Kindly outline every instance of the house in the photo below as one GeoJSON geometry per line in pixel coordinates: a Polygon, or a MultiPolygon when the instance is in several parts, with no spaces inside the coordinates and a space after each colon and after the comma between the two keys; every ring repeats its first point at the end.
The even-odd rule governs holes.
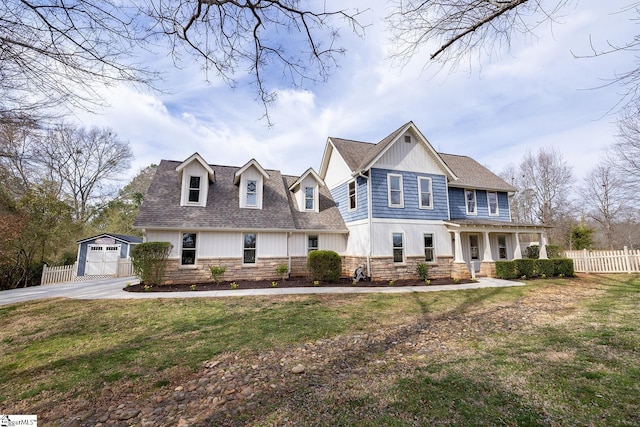
{"type": "Polygon", "coordinates": [[[349,230],[323,181],[312,168],[298,177],[283,175],[280,171],[264,169],[254,158],[241,167],[209,165],[197,152],[183,162],[161,160],[133,226],[143,229],[146,241],[167,241],[173,245],[165,279],[166,283],[185,283],[208,280],[210,276],[209,266],[226,266],[225,278],[236,280],[274,279],[276,266],[286,264],[291,275],[304,275],[306,271],[306,258],[309,251],[320,249],[345,253],[349,230]]]}
{"type": "Polygon", "coordinates": [[[437,152],[413,123],[409,121],[376,144],[331,137],[327,140],[319,172],[309,169],[299,177],[282,175],[280,171],[264,169],[254,158],[241,167],[209,165],[197,152],[182,162],[162,160],[142,205],[134,226],[143,230],[146,241],[168,241],[173,245],[166,277],[167,284],[209,279],[209,265],[227,266],[226,279],[273,279],[276,265],[286,263],[292,276],[306,275],[306,257],[309,251],[323,249],[336,251],[343,257],[343,275],[349,275],[360,265],[365,265],[368,277],[386,280],[416,277],[416,265],[423,262],[428,264],[430,277],[470,277],[471,271],[490,276],[495,275],[495,260],[521,258],[519,234],[536,235],[544,243],[544,227],[511,222],[508,195],[516,189],[469,157],[437,152]]]}
{"type": "Polygon", "coordinates": [[[110,276],[118,274],[118,266],[119,260],[129,259],[132,248],[143,241],[140,237],[126,235],[106,233],[83,239],[77,241],[78,245],[77,268],[76,277],[89,276],[110,276]]]}

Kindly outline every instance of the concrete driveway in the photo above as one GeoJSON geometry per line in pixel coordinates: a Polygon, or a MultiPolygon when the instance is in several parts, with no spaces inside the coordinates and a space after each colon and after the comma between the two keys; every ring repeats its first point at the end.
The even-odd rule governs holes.
{"type": "Polygon", "coordinates": [[[356,287],[290,288],[243,289],[219,291],[175,292],[163,292],[137,293],[122,291],[128,282],[132,284],[138,283],[137,277],[126,277],[91,281],[67,283],[0,291],[0,306],[39,299],[58,298],[87,299],[133,299],[166,298],[221,297],[266,295],[319,294],[388,293],[400,293],[446,291],[482,288],[489,288],[519,286],[524,286],[524,283],[491,278],[479,278],[477,283],[454,285],[398,287],[390,287],[386,288],[360,286],[356,287]]]}

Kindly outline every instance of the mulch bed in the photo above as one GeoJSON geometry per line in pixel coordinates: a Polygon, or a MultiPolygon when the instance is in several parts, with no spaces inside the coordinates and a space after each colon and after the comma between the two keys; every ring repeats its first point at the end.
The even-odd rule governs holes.
{"type": "MultiPolygon", "coordinates": [[[[212,282],[208,282],[191,284],[180,284],[156,286],[147,289],[141,284],[132,285],[124,288],[125,291],[132,292],[176,292],[230,290],[232,281],[224,281],[216,284],[212,282]],[[195,288],[191,289],[194,284],[195,288]]],[[[340,287],[353,286],[351,278],[343,278],[339,281],[334,283],[328,282],[320,282],[314,286],[314,282],[306,278],[291,278],[284,280],[277,280],[277,288],[325,287],[340,287]]],[[[392,285],[387,281],[361,281],[355,286],[362,287],[382,287],[425,286],[425,281],[417,280],[395,280],[392,285]]],[[[236,281],[237,289],[264,289],[274,287],[271,280],[263,280],[259,281],[236,281]]],[[[444,279],[430,279],[430,286],[437,285],[451,285],[455,284],[451,278],[444,279]]],[[[470,280],[461,280],[457,283],[470,283],[470,280]]]]}

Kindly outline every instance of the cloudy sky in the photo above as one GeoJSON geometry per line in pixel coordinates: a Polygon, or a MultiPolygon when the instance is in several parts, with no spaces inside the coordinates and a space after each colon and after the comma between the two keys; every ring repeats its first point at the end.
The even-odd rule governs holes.
{"type": "Polygon", "coordinates": [[[631,41],[637,32],[637,24],[629,20],[631,12],[619,13],[630,1],[581,0],[563,11],[558,23],[538,29],[537,37],[524,37],[513,44],[511,51],[471,69],[463,68],[452,74],[423,67],[430,52],[426,50],[401,69],[388,60],[388,36],[381,18],[387,10],[384,2],[368,11],[361,16],[361,22],[368,25],[364,37],[357,37],[345,29],[339,42],[348,50],[340,59],[340,65],[325,84],[310,84],[306,88],[278,87],[278,101],[270,106],[271,126],[262,118],[262,105],[256,101],[253,88],[241,84],[233,90],[210,74],[208,83],[198,67],[186,65],[176,70],[169,61],[156,60],[165,74],[164,93],[153,93],[124,86],[105,89],[105,97],[111,106],[98,114],[78,113],[77,119],[86,126],[108,126],[131,144],[135,158],[131,171],[132,175],[145,166],[163,159],[182,160],[197,151],[211,164],[241,166],[254,156],[264,167],[296,176],[311,166],[318,170],[327,137],[332,136],[376,143],[405,122],[412,120],[437,150],[447,153],[469,155],[498,173],[510,164],[518,164],[525,152],[551,146],[558,150],[580,180],[602,157],[604,148],[615,140],[615,115],[609,113],[620,99],[621,87],[614,85],[599,88],[616,75],[633,67],[634,58],[627,53],[589,59],[577,59],[573,56],[591,54],[591,44],[604,50],[608,43],[620,44],[631,41]]]}

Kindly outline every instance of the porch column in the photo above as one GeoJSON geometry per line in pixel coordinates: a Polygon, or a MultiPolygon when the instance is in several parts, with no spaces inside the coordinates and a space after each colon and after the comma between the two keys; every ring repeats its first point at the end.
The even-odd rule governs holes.
{"type": "Polygon", "coordinates": [[[461,232],[456,230],[455,232],[454,230],[454,242],[455,250],[454,259],[454,263],[465,263],[463,255],[461,240],[461,232]]]}
{"type": "Polygon", "coordinates": [[[492,255],[491,247],[489,237],[489,233],[488,231],[484,231],[483,235],[484,241],[484,252],[482,262],[494,262],[492,255]]]}
{"type": "Polygon", "coordinates": [[[520,242],[519,238],[519,234],[517,231],[515,234],[514,232],[515,241],[513,257],[513,259],[521,259],[522,257],[520,242]]]}
{"type": "Polygon", "coordinates": [[[540,240],[539,255],[539,259],[548,259],[546,248],[546,239],[545,234],[543,231],[541,234],[540,232],[540,237],[539,242],[540,240]]]}

